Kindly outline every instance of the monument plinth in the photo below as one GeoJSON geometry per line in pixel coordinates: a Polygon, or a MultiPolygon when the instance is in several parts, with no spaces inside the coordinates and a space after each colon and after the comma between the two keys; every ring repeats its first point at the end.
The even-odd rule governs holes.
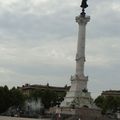
{"type": "Polygon", "coordinates": [[[93,107],[93,101],[91,97],[90,92],[88,92],[87,87],[87,85],[88,77],[84,75],[84,71],[85,55],[85,48],[86,32],[86,26],[87,24],[90,20],[90,16],[86,16],[85,10],[84,9],[88,6],[86,2],[88,0],[83,0],[81,6],[83,9],[82,8],[82,13],[78,16],[76,18],[76,22],[77,22],[79,26],[78,39],[77,46],[76,63],[76,72],[74,76],[71,76],[71,87],[69,91],[67,92],[66,97],[65,97],[63,102],[61,103],[61,107],[77,107],[79,108],[85,106],[91,108],[93,107]]]}

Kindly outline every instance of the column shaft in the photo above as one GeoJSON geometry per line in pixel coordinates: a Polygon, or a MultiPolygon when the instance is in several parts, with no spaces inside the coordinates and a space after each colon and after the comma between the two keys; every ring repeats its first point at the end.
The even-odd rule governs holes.
{"type": "Polygon", "coordinates": [[[76,18],[76,22],[77,22],[79,26],[78,39],[77,47],[76,62],[76,75],[80,76],[78,77],[84,76],[84,69],[85,55],[85,38],[86,34],[85,36],[86,32],[86,25],[87,23],[90,19],[90,17],[85,17],[79,16],[77,17],[76,18]]]}

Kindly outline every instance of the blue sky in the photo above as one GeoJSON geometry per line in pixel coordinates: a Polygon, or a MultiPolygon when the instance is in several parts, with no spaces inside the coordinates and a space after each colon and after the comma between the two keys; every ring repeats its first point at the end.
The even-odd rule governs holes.
{"type": "MultiPolygon", "coordinates": [[[[75,21],[75,17],[80,14],[81,10],[80,6],[81,0],[29,0],[0,0],[0,86],[7,85],[10,87],[15,86],[20,86],[26,83],[35,84],[42,84],[44,85],[48,83],[51,85],[59,86],[70,85],[70,76],[75,74],[75,58],[77,42],[78,30],[78,26],[75,21]]],[[[103,90],[116,89],[114,90],[120,89],[120,49],[120,22],[120,0],[88,0],[89,7],[86,10],[87,15],[90,15],[91,19],[87,25],[86,48],[86,52],[85,75],[89,75],[88,88],[92,94],[92,96],[96,96],[100,94],[103,90]]]]}

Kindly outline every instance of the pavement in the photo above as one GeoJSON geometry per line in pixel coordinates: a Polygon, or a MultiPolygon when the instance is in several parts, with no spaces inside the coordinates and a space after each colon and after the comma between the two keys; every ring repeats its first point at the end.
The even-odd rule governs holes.
{"type": "Polygon", "coordinates": [[[16,117],[12,117],[0,116],[0,120],[51,120],[49,119],[42,119],[44,118],[40,119],[42,118],[35,119],[31,118],[24,118],[16,117]]]}

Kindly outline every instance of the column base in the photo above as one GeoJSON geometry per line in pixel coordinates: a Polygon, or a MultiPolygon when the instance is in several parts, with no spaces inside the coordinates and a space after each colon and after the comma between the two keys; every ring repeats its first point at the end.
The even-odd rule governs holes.
{"type": "Polygon", "coordinates": [[[66,97],[65,97],[63,102],[61,103],[61,107],[75,107],[80,108],[85,106],[89,108],[93,108],[93,98],[92,100],[91,96],[89,91],[88,93],[87,86],[88,77],[84,77],[83,75],[83,77],[79,77],[76,75],[74,76],[72,76],[71,79],[71,87],[69,91],[67,92],[66,97]]]}

